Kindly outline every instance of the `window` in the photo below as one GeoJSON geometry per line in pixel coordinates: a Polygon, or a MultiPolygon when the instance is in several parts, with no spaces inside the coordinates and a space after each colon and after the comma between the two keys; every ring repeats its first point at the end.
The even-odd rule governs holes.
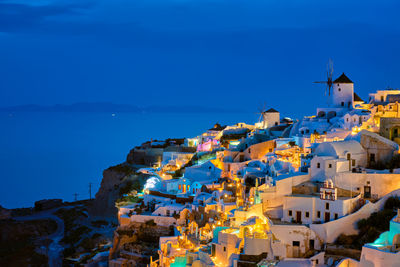
{"type": "Polygon", "coordinates": [[[275,122],[275,126],[279,125],[278,124],[278,122],[275,122]]]}
{"type": "Polygon", "coordinates": [[[349,118],[347,118],[346,120],[348,123],[349,119],[349,118]]]}
{"type": "Polygon", "coordinates": [[[223,249],[224,253],[226,251],[226,247],[224,245],[223,249]]]}
{"type": "Polygon", "coordinates": [[[341,102],[341,106],[344,106],[344,102],[341,102]]]}
{"type": "Polygon", "coordinates": [[[249,147],[248,152],[249,153],[251,153],[251,149],[249,147]]]}
{"type": "Polygon", "coordinates": [[[336,212],[334,215],[335,220],[339,219],[338,218],[338,214],[336,212]]]}
{"type": "Polygon", "coordinates": [[[320,168],[320,163],[317,163],[317,168],[320,168]]]}
{"type": "Polygon", "coordinates": [[[292,210],[288,210],[288,216],[292,216],[292,210]]]}
{"type": "Polygon", "coordinates": [[[384,100],[384,96],[381,96],[381,102],[385,101],[384,100]]]}
{"type": "Polygon", "coordinates": [[[300,244],[300,241],[293,241],[292,244],[294,246],[298,246],[299,248],[300,244]]]}
{"type": "Polygon", "coordinates": [[[329,164],[329,168],[332,168],[332,164],[329,164]]]}
{"type": "Polygon", "coordinates": [[[352,166],[355,166],[356,164],[356,163],[355,159],[352,159],[352,166]]]}
{"type": "Polygon", "coordinates": [[[338,88],[339,93],[341,90],[341,88],[338,88]]]}
{"type": "Polygon", "coordinates": [[[329,203],[326,203],[326,210],[329,210],[329,203]]]}
{"type": "Polygon", "coordinates": [[[306,218],[309,218],[309,212],[306,212],[305,215],[306,218]]]}
{"type": "Polygon", "coordinates": [[[178,186],[179,191],[180,190],[182,189],[182,185],[180,183],[178,186]]]}
{"type": "Polygon", "coordinates": [[[321,212],[319,211],[317,211],[317,217],[320,218],[321,216],[321,212]]]}
{"type": "Polygon", "coordinates": [[[349,152],[347,155],[347,160],[350,160],[351,158],[351,154],[349,152]]]}
{"type": "Polygon", "coordinates": [[[170,216],[170,210],[166,210],[166,215],[169,216],[170,216]]]}

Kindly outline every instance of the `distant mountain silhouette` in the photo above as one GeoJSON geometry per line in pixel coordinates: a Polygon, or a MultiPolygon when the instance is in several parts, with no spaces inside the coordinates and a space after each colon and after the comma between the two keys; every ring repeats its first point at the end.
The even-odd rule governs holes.
{"type": "Polygon", "coordinates": [[[217,112],[243,112],[237,108],[228,109],[213,107],[185,106],[153,106],[141,107],[133,105],[127,104],[115,104],[106,102],[90,103],[82,102],[68,105],[57,104],[48,106],[42,105],[30,104],[5,107],[0,107],[0,111],[7,112],[106,112],[119,113],[123,112],[128,113],[147,113],[170,112],[185,112],[194,113],[217,112]]]}

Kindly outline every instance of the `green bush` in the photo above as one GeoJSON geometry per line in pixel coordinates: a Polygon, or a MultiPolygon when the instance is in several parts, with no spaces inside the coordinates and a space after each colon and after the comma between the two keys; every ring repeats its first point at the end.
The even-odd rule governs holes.
{"type": "Polygon", "coordinates": [[[391,210],[400,208],[400,198],[398,197],[389,197],[385,203],[384,208],[385,209],[391,209],[391,210]]]}
{"type": "Polygon", "coordinates": [[[155,220],[149,220],[144,223],[148,226],[156,226],[157,224],[153,221],[155,220]]]}
{"type": "Polygon", "coordinates": [[[81,226],[71,231],[66,235],[64,237],[61,241],[64,243],[72,245],[79,241],[82,237],[83,235],[88,233],[91,231],[90,228],[89,228],[85,226],[81,226]]]}

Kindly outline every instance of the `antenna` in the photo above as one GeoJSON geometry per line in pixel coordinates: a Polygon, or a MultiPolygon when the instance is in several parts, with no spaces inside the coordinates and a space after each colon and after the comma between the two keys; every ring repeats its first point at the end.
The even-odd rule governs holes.
{"type": "Polygon", "coordinates": [[[90,201],[92,198],[91,191],[92,185],[91,181],[89,184],[89,191],[90,201]]]}

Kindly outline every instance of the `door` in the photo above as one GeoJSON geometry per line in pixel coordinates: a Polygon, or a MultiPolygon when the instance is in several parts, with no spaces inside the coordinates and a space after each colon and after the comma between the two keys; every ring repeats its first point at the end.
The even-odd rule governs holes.
{"type": "Polygon", "coordinates": [[[325,220],[325,222],[329,222],[330,220],[330,212],[325,212],[324,222],[325,220]]]}
{"type": "Polygon", "coordinates": [[[314,239],[311,239],[309,240],[310,250],[314,250],[314,246],[315,242],[314,239]]]}
{"type": "Polygon", "coordinates": [[[296,222],[300,223],[301,221],[301,211],[296,211],[296,222]]]}
{"type": "Polygon", "coordinates": [[[292,243],[293,249],[292,254],[294,255],[291,255],[295,258],[301,257],[300,256],[300,241],[293,241],[292,243]]]}
{"type": "Polygon", "coordinates": [[[371,187],[369,186],[364,186],[364,198],[371,198],[371,187]]]}

